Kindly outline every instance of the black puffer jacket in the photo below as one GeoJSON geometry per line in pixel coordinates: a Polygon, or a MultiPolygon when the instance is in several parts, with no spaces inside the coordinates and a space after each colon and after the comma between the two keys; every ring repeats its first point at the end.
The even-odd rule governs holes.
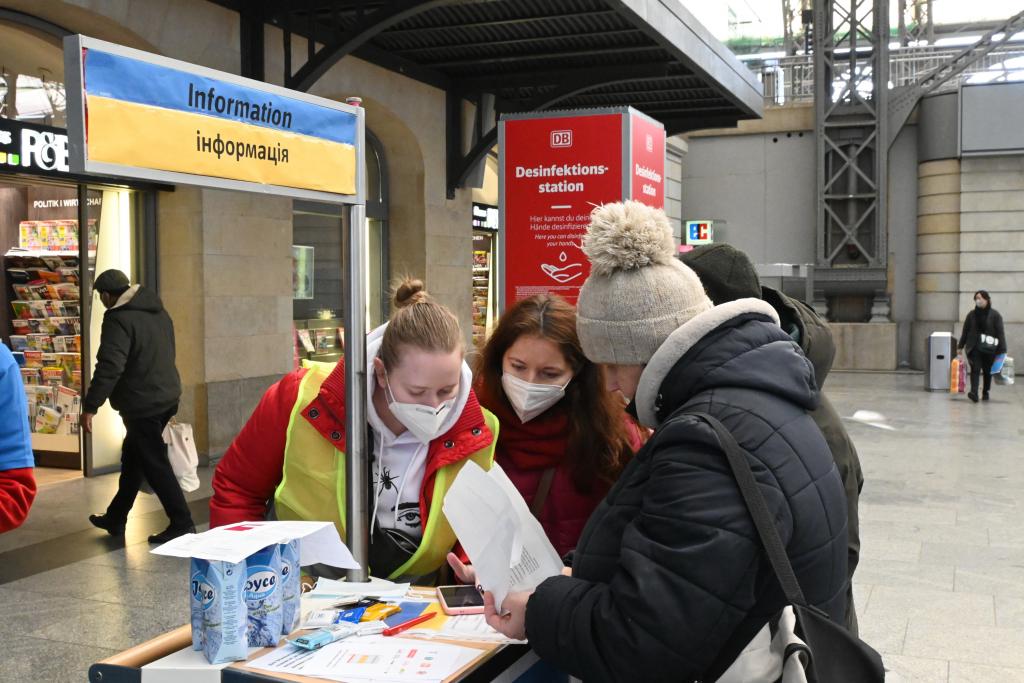
{"type": "MultiPolygon", "coordinates": [[[[821,430],[831,451],[844,485],[847,504],[848,532],[848,574],[849,580],[846,607],[846,626],[856,636],[858,630],[852,587],[852,578],[859,561],[860,550],[859,517],[859,497],[864,487],[864,478],[857,451],[837,411],[824,392],[819,394],[819,404],[810,414],[821,430]]],[[[818,388],[821,392],[835,357],[835,346],[829,325],[807,304],[770,287],[762,287],[762,299],[771,305],[779,315],[781,328],[799,344],[813,367],[818,388]]]]}
{"type": "Polygon", "coordinates": [[[554,577],[541,584],[527,604],[526,629],[531,646],[542,658],[587,681],[715,681],[766,621],[786,604],[722,451],[710,427],[687,413],[706,412],[718,418],[751,455],[751,463],[807,599],[839,623],[843,622],[846,587],[846,516],[843,486],[823,436],[806,411],[816,405],[817,391],[813,369],[800,350],[779,327],[775,313],[764,301],[745,299],[716,307],[692,320],[672,334],[647,365],[637,391],[636,406],[641,422],[657,428],[587,524],[573,558],[573,577],[554,577]]]}
{"type": "Polygon", "coordinates": [[[95,413],[109,397],[112,407],[124,417],[140,418],[163,414],[172,409],[178,404],[181,393],[180,378],[175,365],[175,341],[173,323],[156,292],[146,287],[136,286],[127,302],[105,311],[96,365],[83,405],[84,412],[95,413]]]}

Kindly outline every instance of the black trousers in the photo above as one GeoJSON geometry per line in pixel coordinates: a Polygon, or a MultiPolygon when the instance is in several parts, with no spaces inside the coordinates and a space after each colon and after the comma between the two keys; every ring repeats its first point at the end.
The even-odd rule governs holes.
{"type": "Polygon", "coordinates": [[[974,351],[970,353],[968,359],[970,363],[970,392],[977,395],[978,391],[979,377],[980,372],[984,374],[983,381],[983,390],[986,394],[990,391],[992,380],[991,370],[995,359],[994,355],[974,351]]]}
{"type": "Polygon", "coordinates": [[[190,510],[169,462],[167,448],[162,436],[164,428],[177,411],[176,406],[165,413],[145,418],[122,418],[126,428],[126,435],[122,446],[121,471],[118,489],[106,512],[108,518],[119,524],[124,524],[137,496],[143,480],[147,482],[157,496],[170,520],[171,526],[177,529],[184,529],[193,526],[190,510]]]}

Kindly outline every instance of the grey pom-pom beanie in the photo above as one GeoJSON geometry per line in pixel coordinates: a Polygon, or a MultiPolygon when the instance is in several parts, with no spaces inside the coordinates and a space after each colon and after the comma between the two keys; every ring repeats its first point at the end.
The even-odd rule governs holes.
{"type": "Polygon", "coordinates": [[[599,206],[593,210],[583,248],[592,265],[591,274],[582,287],[577,304],[577,329],[584,353],[592,362],[627,365],[642,365],[647,363],[672,332],[691,319],[713,307],[696,273],[675,258],[675,245],[669,221],[664,211],[631,200],[599,206]]]}

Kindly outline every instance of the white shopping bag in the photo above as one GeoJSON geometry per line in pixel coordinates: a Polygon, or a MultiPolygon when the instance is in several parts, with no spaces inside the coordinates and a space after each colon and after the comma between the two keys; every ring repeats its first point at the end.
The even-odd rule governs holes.
{"type": "MultiPolygon", "coordinates": [[[[201,484],[197,474],[198,456],[193,437],[193,430],[190,424],[178,422],[172,419],[166,426],[162,434],[164,442],[168,445],[168,456],[172,469],[181,488],[185,493],[197,490],[201,484]]],[[[154,493],[148,483],[144,480],[139,490],[145,493],[154,493]]]]}

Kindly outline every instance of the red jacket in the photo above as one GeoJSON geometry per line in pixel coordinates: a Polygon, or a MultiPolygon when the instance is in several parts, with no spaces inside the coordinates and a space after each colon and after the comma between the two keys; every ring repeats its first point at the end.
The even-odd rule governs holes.
{"type": "Polygon", "coordinates": [[[0,471],[0,533],[11,530],[21,525],[27,517],[32,503],[36,495],[37,487],[32,468],[19,468],[0,471]]]}
{"type": "MultiPolygon", "coordinates": [[[[538,518],[552,544],[561,556],[574,549],[590,516],[610,489],[610,484],[597,481],[588,493],[579,492],[573,480],[572,471],[566,460],[569,431],[568,417],[564,409],[554,407],[524,425],[511,409],[500,405],[488,408],[498,416],[501,426],[494,460],[501,465],[528,505],[532,504],[544,472],[551,467],[555,467],[554,479],[538,518]]],[[[642,444],[638,430],[624,414],[634,451],[642,444]]]]}
{"type": "MultiPolygon", "coordinates": [[[[282,476],[288,422],[298,397],[299,385],[307,370],[301,369],[288,374],[267,390],[254,412],[217,465],[213,480],[213,494],[210,504],[210,528],[243,521],[263,519],[282,476]]],[[[472,390],[458,422],[448,432],[431,442],[428,452],[427,467],[420,494],[421,523],[426,527],[436,472],[442,467],[466,458],[493,442],[493,435],[485,424],[484,415],[472,390]]],[[[345,367],[340,360],[335,369],[324,382],[317,397],[301,410],[301,414],[333,447],[345,452],[345,367]]]]}

